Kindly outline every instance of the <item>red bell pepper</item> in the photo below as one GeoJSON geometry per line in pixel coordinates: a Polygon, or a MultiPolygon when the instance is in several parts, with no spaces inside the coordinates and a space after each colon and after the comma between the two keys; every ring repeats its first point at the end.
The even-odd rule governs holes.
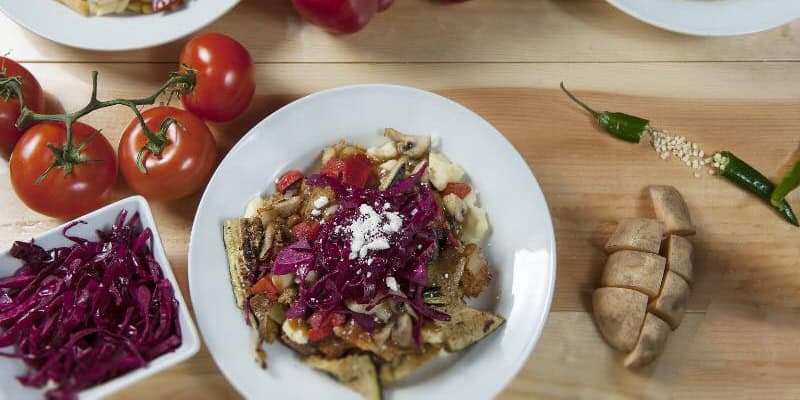
{"type": "Polygon", "coordinates": [[[302,179],[303,179],[304,175],[301,171],[297,170],[289,170],[276,181],[276,187],[279,193],[283,193],[290,187],[302,179]]]}
{"type": "Polygon", "coordinates": [[[371,161],[362,153],[358,153],[344,160],[344,167],[342,175],[342,183],[351,186],[360,188],[364,188],[370,176],[372,165],[371,161]]]}
{"type": "Polygon", "coordinates": [[[301,222],[295,225],[291,228],[291,232],[293,236],[300,240],[306,239],[307,240],[314,240],[319,233],[321,227],[319,222],[311,220],[301,222]]]}
{"type": "Polygon", "coordinates": [[[344,161],[339,159],[333,158],[328,161],[320,170],[320,174],[333,178],[337,180],[340,180],[342,172],[344,168],[344,161]]]}
{"type": "Polygon", "coordinates": [[[452,193],[459,197],[459,198],[464,199],[472,190],[469,184],[458,182],[449,182],[442,192],[442,197],[452,193]]]}
{"type": "Polygon", "coordinates": [[[255,294],[264,293],[270,301],[277,301],[279,297],[280,293],[279,289],[273,283],[270,276],[266,276],[262,278],[251,287],[251,294],[255,294]]]}
{"type": "Polygon", "coordinates": [[[385,10],[392,4],[394,0],[291,0],[298,12],[308,21],[332,33],[347,34],[357,32],[365,26],[377,12],[385,10]]]}
{"type": "Polygon", "coordinates": [[[339,313],[335,312],[328,314],[326,318],[323,311],[317,311],[312,314],[308,321],[311,328],[308,333],[309,340],[314,341],[320,341],[332,335],[333,327],[342,325],[346,320],[345,316],[339,313]]]}

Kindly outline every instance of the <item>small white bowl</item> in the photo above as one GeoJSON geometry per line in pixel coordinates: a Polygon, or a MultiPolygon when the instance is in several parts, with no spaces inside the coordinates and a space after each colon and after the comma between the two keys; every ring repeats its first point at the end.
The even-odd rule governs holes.
{"type": "MultiPolygon", "coordinates": [[[[69,233],[76,236],[92,239],[96,238],[95,230],[104,230],[110,228],[121,210],[128,211],[128,218],[138,212],[144,227],[149,227],[153,234],[153,254],[173,288],[175,297],[179,304],[179,317],[182,335],[182,344],[175,351],[163,355],[153,360],[145,367],[137,369],[106,382],[80,392],[78,397],[82,400],[99,399],[191,357],[199,351],[200,343],[198,334],[165,253],[150,207],[142,196],[132,196],[109,205],[78,218],[87,223],[74,226],[69,233]]],[[[26,373],[27,366],[17,359],[0,358],[0,400],[8,399],[12,400],[43,399],[43,391],[23,386],[17,381],[16,376],[26,373]]],[[[36,244],[46,249],[61,246],[68,246],[74,244],[63,236],[62,232],[67,223],[37,236],[33,238],[36,244]]],[[[0,276],[9,276],[21,265],[20,261],[10,256],[8,251],[0,252],[0,276]]],[[[19,237],[20,242],[30,240],[26,237],[19,237]]]]}

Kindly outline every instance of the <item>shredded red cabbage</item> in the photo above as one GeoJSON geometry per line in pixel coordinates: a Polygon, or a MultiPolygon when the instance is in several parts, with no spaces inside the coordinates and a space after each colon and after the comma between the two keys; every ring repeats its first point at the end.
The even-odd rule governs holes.
{"type": "Polygon", "coordinates": [[[172,288],[152,254],[152,233],[149,228],[141,229],[137,213],[126,223],[126,212],[122,211],[110,230],[97,232],[99,240],[93,241],[68,235],[68,230],[78,222],[64,228],[63,235],[75,243],[70,247],[55,248],[48,251],[33,243],[15,242],[9,254],[25,263],[12,276],[0,279],[0,348],[13,346],[13,353],[0,353],[0,355],[20,359],[30,368],[28,373],[17,378],[23,385],[40,388],[52,381],[57,387],[46,392],[47,399],[76,399],[79,391],[109,380],[143,366],[160,355],[175,350],[182,342],[177,303],[172,288]]]}
{"type": "Polygon", "coordinates": [[[425,304],[421,293],[428,283],[427,264],[439,251],[439,244],[446,240],[446,233],[441,230],[442,211],[437,204],[428,184],[420,182],[425,167],[418,172],[400,181],[385,191],[347,186],[335,179],[324,175],[312,175],[307,180],[308,185],[329,186],[335,193],[339,207],[329,220],[325,221],[317,238],[313,243],[298,241],[286,247],[277,255],[273,268],[275,274],[295,273],[299,279],[299,295],[287,312],[288,318],[303,318],[311,312],[319,310],[328,313],[336,311],[351,315],[362,328],[369,331],[375,326],[372,316],[351,311],[346,308],[345,301],[374,305],[388,298],[399,299],[417,313],[415,333],[418,340],[423,318],[449,320],[449,316],[425,304]],[[403,228],[389,238],[391,245],[389,249],[375,251],[370,254],[370,265],[365,258],[349,259],[351,239],[347,232],[336,228],[347,226],[357,218],[361,204],[367,204],[377,209],[398,212],[403,220],[403,228]],[[395,277],[401,293],[391,293],[385,282],[388,276],[395,277]],[[313,271],[317,273],[317,280],[309,285],[305,278],[313,271]]]}

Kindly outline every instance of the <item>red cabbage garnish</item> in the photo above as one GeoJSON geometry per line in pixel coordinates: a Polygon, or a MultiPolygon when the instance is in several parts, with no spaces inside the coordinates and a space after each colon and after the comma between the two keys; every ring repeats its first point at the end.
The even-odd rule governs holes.
{"type": "Polygon", "coordinates": [[[179,348],[182,341],[177,304],[171,284],[164,276],[152,253],[152,233],[149,228],[141,229],[138,213],[128,221],[123,210],[110,230],[97,232],[99,240],[93,241],[68,235],[68,230],[79,222],[69,225],[63,232],[75,245],[45,250],[34,243],[15,242],[9,254],[25,263],[10,277],[0,279],[0,348],[14,345],[12,353],[0,352],[0,356],[17,358],[28,364],[29,372],[17,378],[23,385],[40,388],[52,381],[57,387],[46,392],[47,399],[75,399],[79,391],[107,381],[145,365],[156,357],[179,348]]]}
{"type": "Polygon", "coordinates": [[[378,299],[397,298],[415,311],[417,333],[421,328],[424,319],[449,320],[449,315],[433,309],[422,301],[422,291],[428,282],[427,265],[438,249],[441,237],[440,229],[442,213],[428,184],[420,181],[425,167],[384,191],[347,186],[335,179],[324,175],[313,175],[306,179],[309,185],[328,186],[335,192],[339,208],[323,225],[315,242],[298,241],[284,248],[276,257],[273,274],[296,273],[299,280],[299,295],[287,312],[288,318],[302,318],[314,311],[331,312],[336,311],[351,315],[363,330],[371,331],[375,326],[372,316],[354,312],[346,308],[345,302],[374,305],[378,299]],[[359,216],[359,208],[363,203],[374,208],[398,213],[403,219],[403,228],[389,237],[390,248],[371,252],[369,258],[349,258],[351,239],[349,233],[339,228],[349,226],[359,216]],[[390,294],[386,282],[388,276],[395,277],[403,296],[390,294]],[[307,283],[306,277],[310,271],[316,271],[318,279],[313,283],[307,283]]]}

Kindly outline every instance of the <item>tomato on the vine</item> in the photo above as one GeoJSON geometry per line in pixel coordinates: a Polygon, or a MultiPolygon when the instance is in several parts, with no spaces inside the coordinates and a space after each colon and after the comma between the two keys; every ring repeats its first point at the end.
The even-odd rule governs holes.
{"type": "MultiPolygon", "coordinates": [[[[4,157],[8,157],[19,139],[24,132],[16,128],[15,124],[20,114],[20,105],[18,99],[10,93],[0,93],[0,154],[4,157]],[[6,100],[6,95],[10,96],[6,100]]],[[[25,68],[11,59],[0,56],[0,78],[20,77],[22,82],[22,90],[27,106],[35,112],[44,112],[45,100],[40,84],[30,72],[25,68]]]]}
{"type": "Polygon", "coordinates": [[[71,165],[71,172],[63,167],[52,168],[38,183],[37,180],[63,155],[55,153],[48,145],[58,148],[63,148],[67,141],[66,128],[62,123],[42,122],[29,127],[17,143],[9,163],[10,176],[13,187],[20,199],[30,208],[40,213],[53,217],[65,219],[77,216],[98,208],[108,200],[117,176],[117,167],[113,148],[107,139],[91,126],[76,121],[72,126],[73,138],[73,153],[71,157],[78,157],[81,161],[71,165]]]}
{"type": "Polygon", "coordinates": [[[228,36],[217,33],[209,33],[196,36],[185,45],[180,56],[181,71],[185,71],[187,67],[194,70],[196,78],[194,89],[181,97],[185,108],[199,117],[216,122],[224,122],[236,118],[248,107],[253,97],[255,89],[255,74],[253,61],[249,53],[239,42],[228,36]]]}
{"type": "Polygon", "coordinates": [[[217,160],[217,150],[214,137],[204,122],[190,112],[167,106],[161,106],[145,110],[142,115],[151,133],[158,134],[163,123],[168,119],[175,120],[163,131],[166,142],[154,147],[162,147],[155,151],[148,149],[142,155],[141,161],[145,171],[140,170],[137,161],[140,153],[149,141],[138,119],[134,118],[125,130],[120,140],[118,151],[121,172],[129,185],[137,192],[149,198],[164,200],[177,199],[196,192],[206,184],[212,173],[217,160]]]}

